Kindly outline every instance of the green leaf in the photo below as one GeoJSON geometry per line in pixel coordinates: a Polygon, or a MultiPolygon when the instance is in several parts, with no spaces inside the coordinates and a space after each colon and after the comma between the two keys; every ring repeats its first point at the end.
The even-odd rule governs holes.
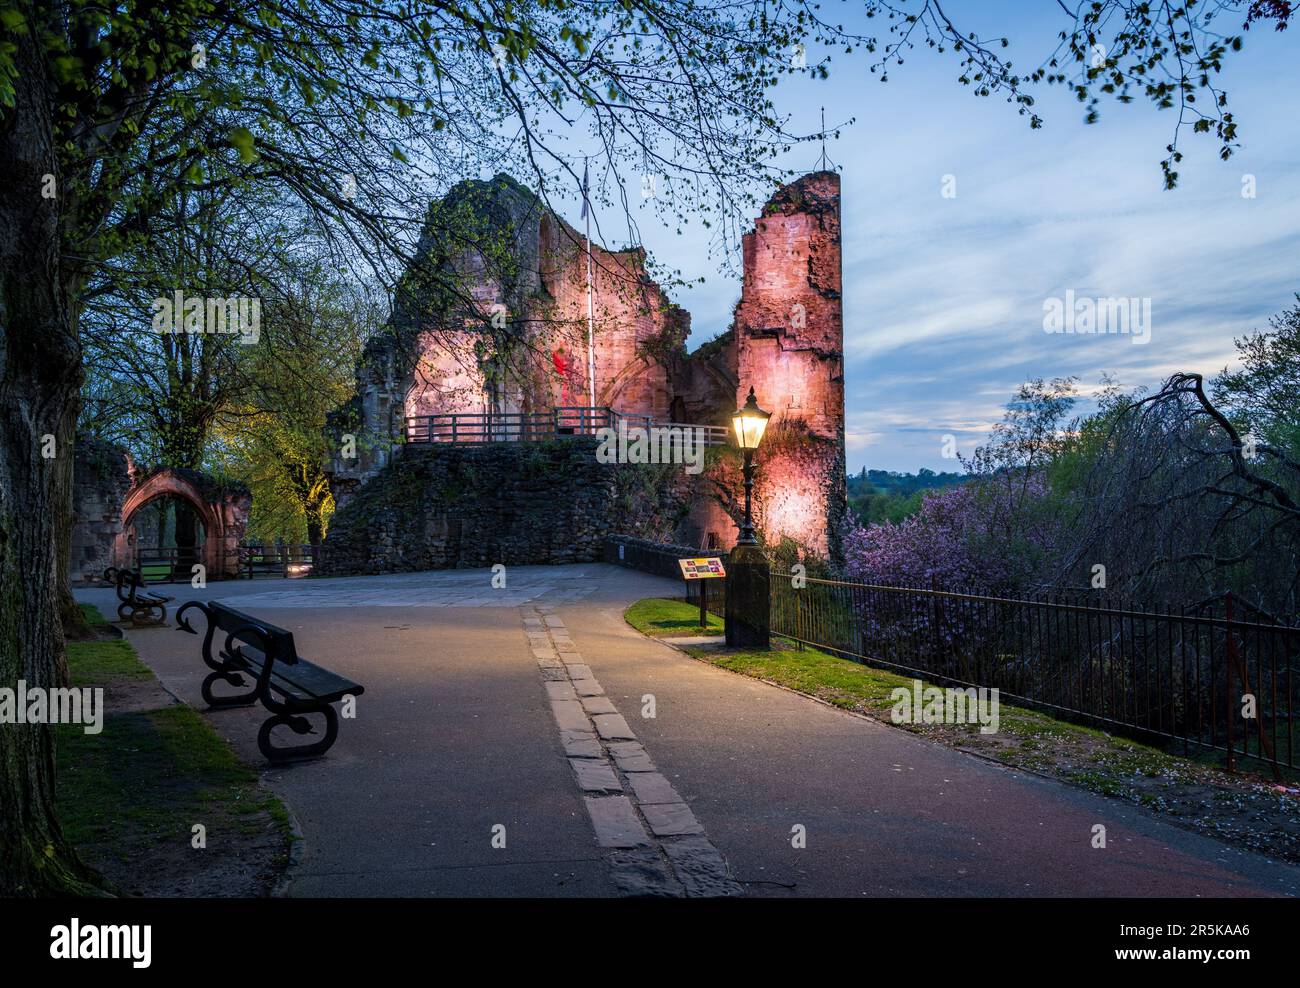
{"type": "Polygon", "coordinates": [[[245,163],[251,163],[257,159],[254,136],[247,128],[237,127],[230,132],[229,139],[231,146],[238,150],[241,161],[245,163]]]}

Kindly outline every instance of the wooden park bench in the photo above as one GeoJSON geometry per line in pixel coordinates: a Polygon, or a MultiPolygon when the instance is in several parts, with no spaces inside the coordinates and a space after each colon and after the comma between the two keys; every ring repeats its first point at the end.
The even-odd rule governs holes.
{"type": "Polygon", "coordinates": [[[113,567],[104,570],[104,581],[115,584],[119,605],[117,611],[119,619],[123,621],[130,620],[134,626],[159,625],[165,623],[167,615],[166,605],[175,598],[146,591],[147,584],[139,570],[113,567]]]}
{"type": "Polygon", "coordinates": [[[213,601],[190,601],[183,604],[176,614],[178,629],[197,635],[184,615],[191,607],[202,611],[207,619],[207,630],[202,645],[202,658],[211,671],[200,688],[204,699],[213,708],[251,705],[259,701],[272,715],[259,730],[258,747],[273,764],[323,755],[332,746],[338,735],[338,716],[331,705],[347,696],[362,695],[364,687],[298,656],[292,632],[213,601]],[[324,719],[324,737],[302,745],[277,746],[272,743],[272,731],[278,726],[286,726],[299,736],[316,733],[306,714],[320,714],[324,719]],[[218,695],[212,689],[217,682],[244,689],[236,694],[218,695]],[[217,633],[224,633],[224,643],[214,657],[213,646],[217,633]]]}

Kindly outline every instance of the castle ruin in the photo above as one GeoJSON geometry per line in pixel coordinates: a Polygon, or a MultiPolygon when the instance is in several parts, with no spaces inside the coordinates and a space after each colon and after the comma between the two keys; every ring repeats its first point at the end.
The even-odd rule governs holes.
{"type": "MultiPolygon", "coordinates": [[[[816,171],[778,190],[743,240],[743,284],[730,329],[691,353],[685,349],[691,319],[648,275],[641,249],[611,250],[591,244],[591,311],[588,304],[588,258],[584,236],[509,176],[462,183],[431,206],[414,265],[398,286],[389,327],[367,343],[353,400],[329,419],[336,454],[327,467],[338,509],[326,545],[391,540],[361,503],[379,497],[377,487],[401,483],[402,463],[421,445],[423,457],[455,444],[487,445],[592,432],[592,406],[641,423],[728,426],[751,386],[772,419],[756,461],[755,518],[760,535],[768,545],[790,540],[802,552],[837,563],[846,516],[839,175],[816,171]],[[452,232],[469,229],[474,248],[459,247],[452,232]],[[588,371],[589,313],[595,378],[588,371]]],[[[701,477],[675,479],[678,508],[659,517],[659,531],[626,532],[706,548],[728,549],[736,539],[741,497],[735,459],[720,451],[701,477]]],[[[441,538],[469,516],[433,495],[415,510],[443,516],[404,538],[441,538]]],[[[616,505],[591,508],[610,514],[590,530],[627,531],[616,505]]],[[[506,563],[556,561],[553,553],[524,552],[506,563]]],[[[484,497],[510,486],[511,477],[484,480],[484,497]]],[[[456,554],[438,558],[453,566],[472,564],[456,554]]],[[[383,570],[386,562],[370,558],[361,570],[383,570]]],[[[512,515],[504,524],[538,524],[512,515]]]]}

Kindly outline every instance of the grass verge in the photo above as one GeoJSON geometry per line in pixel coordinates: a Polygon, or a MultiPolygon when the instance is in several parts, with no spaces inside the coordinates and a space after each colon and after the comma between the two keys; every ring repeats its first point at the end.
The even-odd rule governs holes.
{"type": "MultiPolygon", "coordinates": [[[[255,896],[268,894],[286,865],[291,834],[288,812],[278,798],[260,786],[257,771],[240,761],[197,712],[166,694],[127,640],[98,640],[68,643],[69,665],[73,686],[104,689],[103,732],[87,735],[81,725],[60,725],[57,737],[58,813],[65,832],[88,864],[98,869],[121,893],[152,896],[255,896]]],[[[105,623],[98,611],[86,608],[91,625],[105,623]]]]}
{"type": "Polygon", "coordinates": [[[706,635],[722,635],[724,628],[723,619],[711,613],[707,615],[708,629],[699,627],[699,603],[691,604],[676,600],[650,598],[639,601],[629,608],[625,615],[626,621],[643,634],[655,637],[706,635]]]}
{"type": "MultiPolygon", "coordinates": [[[[685,646],[683,651],[710,664],[797,691],[844,709],[926,737],[938,743],[1144,807],[1174,823],[1233,844],[1300,864],[1300,798],[1296,798],[1294,781],[1283,790],[1264,778],[1241,771],[1233,775],[1201,759],[1183,758],[1141,743],[1001,702],[998,733],[981,735],[977,724],[893,724],[893,689],[911,689],[913,678],[843,659],[811,648],[800,650],[775,640],[772,651],[760,652],[705,646],[685,646]]],[[[630,625],[633,611],[673,613],[672,609],[644,604],[687,606],[679,602],[642,600],[627,611],[630,625]]]]}

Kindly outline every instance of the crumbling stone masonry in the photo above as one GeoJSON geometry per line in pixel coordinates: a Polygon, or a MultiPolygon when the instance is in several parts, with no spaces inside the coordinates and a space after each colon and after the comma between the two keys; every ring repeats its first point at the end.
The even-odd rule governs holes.
{"type": "MultiPolygon", "coordinates": [[[[848,521],[845,469],[843,338],[839,175],[821,171],[802,178],[775,194],[743,241],[743,284],[729,336],[715,353],[700,349],[673,378],[682,383],[683,401],[699,415],[725,416],[743,403],[751,385],[761,406],[774,414],[756,460],[756,522],[765,542],[774,545],[786,537],[838,568],[842,560],[842,543],[848,521]],[[719,384],[702,395],[696,390],[701,379],[719,384]],[[724,397],[717,389],[733,384],[733,390],[724,397]]],[[[717,495],[697,501],[681,540],[700,545],[702,536],[726,524],[717,511],[723,499],[717,495]]],[[[735,531],[727,531],[724,546],[734,544],[735,531]]]]}
{"type": "MultiPolygon", "coordinates": [[[[760,534],[769,544],[791,539],[799,549],[838,564],[846,521],[839,175],[818,171],[777,191],[743,241],[743,288],[730,330],[688,355],[685,346],[691,319],[647,276],[642,252],[593,246],[596,406],[662,421],[725,426],[751,386],[773,419],[757,459],[756,514],[760,534]]],[[[370,341],[358,373],[357,395],[329,422],[338,454],[328,466],[338,511],[326,543],[364,540],[366,525],[348,506],[373,484],[397,483],[396,474],[384,469],[402,447],[403,423],[408,417],[455,413],[548,413],[560,406],[588,406],[586,256],[581,235],[508,176],[488,182],[465,182],[432,206],[421,245],[422,269],[453,271],[460,293],[445,292],[439,279],[409,274],[397,294],[388,332],[370,341]],[[456,211],[468,212],[502,249],[447,253],[438,232],[456,211]]],[[[673,491],[687,500],[672,535],[677,542],[723,549],[734,544],[738,516],[737,457],[713,456],[704,475],[673,481],[673,491]]],[[[445,512],[422,490],[412,503],[436,517],[445,512]]],[[[408,535],[436,543],[444,537],[437,527],[408,535]]],[[[581,497],[565,480],[557,478],[564,497],[581,497]]],[[[549,496],[554,517],[567,516],[554,495],[549,496]]],[[[425,558],[439,559],[441,550],[428,549],[425,558]]],[[[607,481],[583,472],[592,485],[607,481]]],[[[384,565],[368,559],[370,571],[384,565]]]]}
{"type": "Polygon", "coordinates": [[[597,463],[595,437],[576,436],[571,439],[536,443],[494,443],[479,445],[425,444],[408,448],[361,488],[330,529],[315,575],[360,574],[450,568],[486,568],[501,562],[516,565],[576,563],[600,560],[607,536],[629,527],[667,538],[685,515],[693,489],[680,471],[643,465],[597,463]]]}
{"type": "Polygon", "coordinates": [[[123,505],[124,532],[119,538],[116,548],[117,565],[130,565],[134,547],[130,543],[132,521],[141,507],[161,498],[172,497],[188,503],[202,527],[203,541],[197,560],[205,565],[208,580],[239,577],[239,545],[245,534],[251,505],[251,493],[241,484],[231,482],[219,483],[207,474],[191,470],[161,468],[151,471],[135,470],[132,475],[133,483],[123,505]]]}
{"type": "Polygon", "coordinates": [[[124,531],[122,508],[131,485],[132,463],[126,450],[108,443],[93,441],[78,441],[75,448],[73,492],[74,523],[71,537],[68,575],[70,584],[99,580],[105,568],[116,564],[115,550],[124,531]]]}
{"type": "Polygon", "coordinates": [[[75,584],[99,582],[106,567],[135,565],[135,520],[140,509],[162,498],[175,498],[190,504],[205,536],[196,558],[206,566],[208,579],[232,578],[239,575],[238,546],[245,533],[251,502],[249,491],[240,484],[221,484],[197,471],[166,469],[145,470],[136,466],[125,448],[97,441],[78,440],[74,463],[73,512],[74,523],[70,545],[68,581],[75,584]]]}

